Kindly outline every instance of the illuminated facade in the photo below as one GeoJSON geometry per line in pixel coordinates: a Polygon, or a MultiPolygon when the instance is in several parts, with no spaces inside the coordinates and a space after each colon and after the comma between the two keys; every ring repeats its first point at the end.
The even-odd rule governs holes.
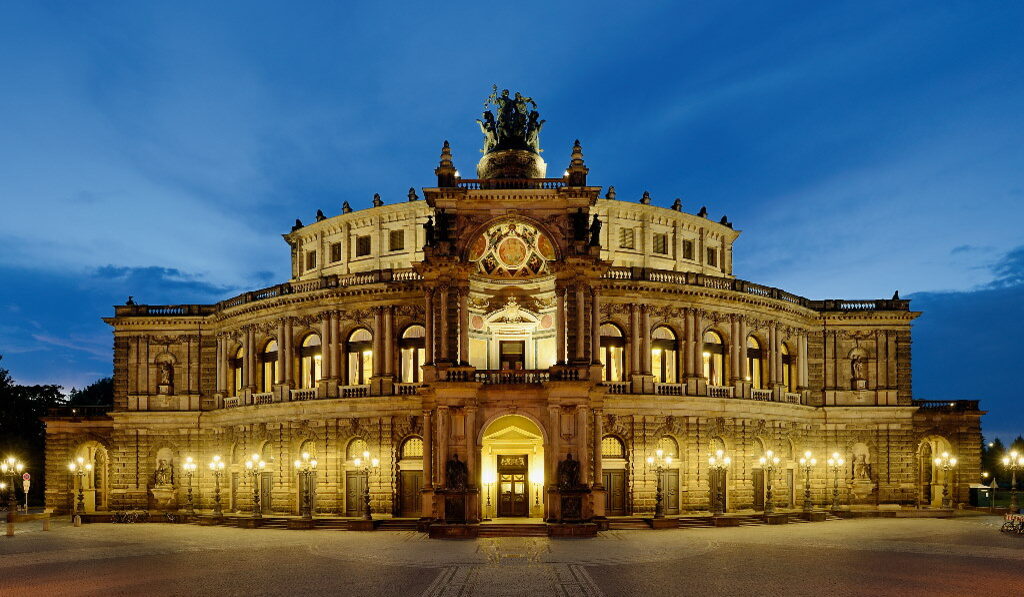
{"type": "MultiPolygon", "coordinates": [[[[409,200],[324,218],[283,235],[291,251],[291,280],[211,305],[124,305],[106,320],[114,329],[115,411],[105,416],[55,412],[47,421],[47,505],[67,512],[73,491],[65,463],[81,455],[96,465],[85,483],[87,511],[179,507],[186,491],[179,466],[189,455],[202,464],[219,454],[226,462],[222,496],[225,511],[248,511],[254,494],[242,462],[254,453],[267,463],[258,483],[263,511],[295,514],[300,509],[299,478],[291,463],[304,451],[317,457],[316,512],[358,516],[367,484],[376,515],[440,520],[446,517],[445,495],[452,492],[449,461],[466,463],[465,519],[523,516],[563,520],[558,470],[572,454],[584,503],[575,520],[653,513],[658,477],[647,459],[659,449],[673,459],[660,473],[665,515],[711,509],[708,458],[720,449],[732,458],[723,478],[727,510],[764,509],[766,478],[757,460],[769,449],[781,458],[774,485],[776,507],[801,507],[805,477],[796,460],[810,450],[820,461],[810,476],[813,503],[829,505],[836,485],[844,505],[939,505],[947,475],[932,460],[944,450],[960,458],[952,496],[965,502],[968,480],[978,477],[981,414],[976,401],[922,402],[911,396],[911,311],[907,300],[812,300],[733,277],[733,245],[739,234],[728,221],[652,205],[647,195],[634,202],[616,200],[614,190],[589,185],[581,145],[575,144],[563,177],[549,179],[537,149],[540,125],[526,98],[493,98],[499,118],[480,123],[487,141],[476,179],[459,178],[447,142],[443,148],[435,186],[409,192],[409,200]],[[366,451],[381,462],[368,472],[354,463],[366,451]],[[823,461],[837,451],[847,463],[834,474],[823,461]]],[[[214,477],[202,465],[195,477],[197,508],[212,508],[214,477]]]]}

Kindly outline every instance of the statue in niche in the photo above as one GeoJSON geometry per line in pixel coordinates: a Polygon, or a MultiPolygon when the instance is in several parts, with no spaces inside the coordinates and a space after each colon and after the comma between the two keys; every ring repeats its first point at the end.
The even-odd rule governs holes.
{"type": "Polygon", "coordinates": [[[157,486],[167,486],[173,484],[173,469],[166,459],[160,459],[154,474],[154,484],[157,486]]]}
{"type": "Polygon", "coordinates": [[[425,233],[425,242],[427,247],[432,247],[436,245],[435,231],[435,227],[432,216],[428,216],[427,221],[422,225],[425,233]]]}
{"type": "Polygon", "coordinates": [[[870,466],[867,461],[867,455],[861,454],[860,456],[854,458],[854,469],[853,473],[854,479],[859,481],[866,480],[870,480],[870,466]]]}
{"type": "Polygon", "coordinates": [[[167,362],[162,362],[159,366],[159,384],[169,386],[173,384],[173,367],[171,363],[167,362]]]}
{"type": "Polygon", "coordinates": [[[468,482],[468,467],[464,462],[460,461],[456,452],[451,459],[446,463],[446,481],[447,489],[452,490],[466,490],[468,482]]]}
{"type": "Polygon", "coordinates": [[[574,490],[579,489],[583,486],[580,481],[580,461],[574,460],[571,452],[567,454],[567,458],[559,463],[557,470],[558,485],[560,490],[574,490]]]}
{"type": "Polygon", "coordinates": [[[853,379],[858,380],[865,379],[864,374],[865,374],[864,367],[865,367],[864,358],[860,353],[854,353],[851,357],[851,368],[853,379]]]}
{"type": "Polygon", "coordinates": [[[591,223],[590,230],[589,246],[596,247],[600,247],[600,236],[602,224],[597,215],[595,214],[591,223]]]}

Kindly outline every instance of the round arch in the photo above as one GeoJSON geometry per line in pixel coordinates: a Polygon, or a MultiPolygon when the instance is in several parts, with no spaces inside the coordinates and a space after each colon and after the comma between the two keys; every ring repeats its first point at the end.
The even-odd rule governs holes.
{"type": "Polygon", "coordinates": [[[545,449],[547,437],[544,427],[536,418],[524,413],[504,413],[490,417],[481,427],[479,442],[481,448],[479,469],[485,495],[481,505],[484,516],[499,517],[542,517],[547,502],[544,487],[546,480],[552,477],[553,471],[549,471],[545,449]]]}

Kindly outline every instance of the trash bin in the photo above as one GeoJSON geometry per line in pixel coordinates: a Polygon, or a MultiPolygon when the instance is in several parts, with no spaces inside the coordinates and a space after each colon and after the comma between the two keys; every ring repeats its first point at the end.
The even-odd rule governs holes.
{"type": "Polygon", "coordinates": [[[969,490],[969,502],[971,506],[980,507],[990,507],[993,505],[992,500],[992,490],[990,487],[980,484],[971,484],[969,490]]]}

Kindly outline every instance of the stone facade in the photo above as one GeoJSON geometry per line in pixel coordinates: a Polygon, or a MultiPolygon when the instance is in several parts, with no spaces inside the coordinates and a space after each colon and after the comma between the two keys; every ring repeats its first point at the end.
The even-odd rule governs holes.
{"type": "Polygon", "coordinates": [[[739,234],[728,221],[649,205],[649,196],[630,203],[587,183],[588,172],[578,143],[563,178],[460,179],[446,142],[437,171],[438,184],[404,201],[322,219],[284,235],[292,256],[292,280],[210,305],[119,305],[107,322],[114,328],[115,410],[108,414],[57,412],[47,420],[47,506],[67,512],[76,486],[65,464],[80,455],[96,465],[83,483],[88,511],[183,506],[187,483],[182,463],[189,456],[201,465],[192,480],[198,508],[212,508],[215,478],[205,465],[216,454],[228,464],[220,480],[223,509],[247,511],[258,489],[267,512],[298,513],[300,485],[292,463],[304,451],[318,459],[315,510],[322,513],[359,514],[363,484],[368,484],[374,513],[443,519],[453,477],[446,472],[457,454],[467,467],[466,520],[515,514],[562,519],[558,466],[572,454],[579,468],[584,518],[653,512],[658,475],[647,459],[660,448],[674,458],[661,475],[666,514],[710,509],[708,457],[720,448],[732,458],[725,482],[728,510],[763,508],[765,479],[757,459],[769,449],[782,458],[773,483],[776,506],[802,506],[804,477],[797,459],[808,450],[819,459],[810,479],[813,504],[828,505],[837,486],[843,504],[938,506],[946,479],[931,459],[945,450],[960,457],[950,484],[955,502],[967,501],[967,482],[979,476],[980,413],[976,401],[918,402],[911,396],[911,311],[907,300],[811,300],[732,276],[732,247],[739,234]],[[243,463],[255,453],[267,464],[255,486],[243,463]],[[354,462],[364,449],[380,462],[366,474],[354,462]],[[159,502],[153,488],[172,487],[177,500],[159,502]],[[823,462],[836,451],[846,460],[835,472],[823,462]],[[171,468],[170,484],[156,474],[162,461],[171,468]]]}

